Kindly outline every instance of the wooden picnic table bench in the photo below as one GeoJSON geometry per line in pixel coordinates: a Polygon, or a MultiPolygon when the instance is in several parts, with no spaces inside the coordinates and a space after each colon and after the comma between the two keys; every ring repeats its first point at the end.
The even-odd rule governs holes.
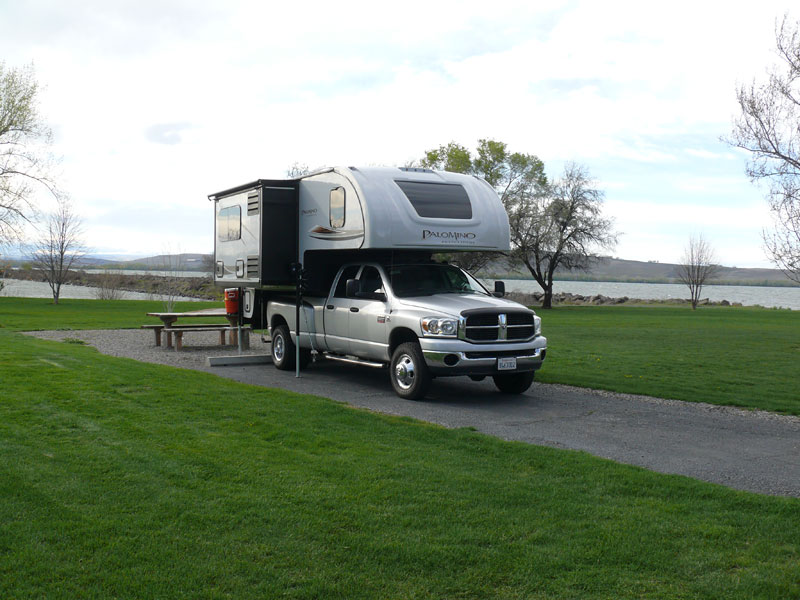
{"type": "MultiPolygon", "coordinates": [[[[230,332],[232,345],[238,345],[238,327],[233,327],[229,325],[215,326],[211,325],[207,326],[201,325],[190,325],[163,329],[167,336],[167,348],[172,346],[170,337],[174,335],[175,341],[174,347],[176,351],[182,349],[183,345],[183,334],[187,332],[219,332],[219,341],[220,345],[225,345],[225,333],[230,332]]],[[[241,330],[242,334],[242,349],[249,349],[249,338],[250,326],[243,326],[241,330]]]]}
{"type": "MultiPolygon", "coordinates": [[[[186,312],[155,312],[147,313],[148,316],[158,317],[162,321],[161,325],[150,324],[140,326],[144,329],[153,329],[155,336],[156,346],[161,346],[162,333],[166,339],[166,348],[173,348],[172,339],[174,334],[176,341],[176,350],[181,349],[183,334],[187,331],[218,331],[220,335],[220,344],[225,344],[225,332],[230,334],[230,344],[238,346],[238,315],[228,315],[224,308],[218,308],[186,312]],[[210,317],[223,317],[227,319],[228,324],[184,324],[176,325],[177,319],[196,318],[207,318],[210,317]]],[[[242,343],[245,348],[249,347],[249,327],[243,327],[242,343]]]]}

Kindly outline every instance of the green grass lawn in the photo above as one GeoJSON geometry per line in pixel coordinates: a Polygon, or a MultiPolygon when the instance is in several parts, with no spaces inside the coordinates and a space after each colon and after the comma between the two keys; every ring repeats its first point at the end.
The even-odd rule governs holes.
{"type": "Polygon", "coordinates": [[[541,311],[544,333],[548,338],[548,354],[545,365],[537,375],[539,381],[564,384],[678,399],[754,408],[800,415],[800,311],[723,307],[701,307],[695,312],[686,307],[644,306],[636,307],[564,307],[541,311]]]}
{"type": "Polygon", "coordinates": [[[210,375],[104,356],[81,344],[40,341],[0,328],[0,597],[5,598],[199,598],[795,598],[800,596],[800,500],[766,497],[605,461],[585,454],[500,441],[468,430],[452,430],[352,409],[328,400],[243,385],[210,375]]]}
{"type": "MultiPolygon", "coordinates": [[[[58,305],[53,304],[52,299],[32,298],[0,297],[0,327],[19,330],[101,329],[137,328],[144,323],[157,324],[161,322],[157,318],[145,316],[149,312],[165,312],[164,301],[67,299],[61,299],[58,305]]],[[[173,309],[178,312],[199,310],[209,308],[223,308],[223,302],[178,302],[173,309]]],[[[191,322],[203,323],[205,319],[196,319],[191,322]]],[[[218,317],[209,321],[219,321],[218,317]]]]}
{"type": "MultiPolygon", "coordinates": [[[[541,381],[684,400],[754,408],[800,415],[800,311],[726,307],[701,307],[695,312],[686,307],[652,306],[630,307],[591,307],[562,307],[542,312],[544,334],[548,337],[548,358],[536,378],[541,381]]],[[[17,330],[44,329],[134,328],[145,322],[159,322],[144,313],[162,310],[162,302],[77,300],[64,300],[56,307],[47,299],[0,298],[0,326],[17,330]]],[[[222,305],[218,303],[182,303],[177,310],[192,310],[222,305]]]]}

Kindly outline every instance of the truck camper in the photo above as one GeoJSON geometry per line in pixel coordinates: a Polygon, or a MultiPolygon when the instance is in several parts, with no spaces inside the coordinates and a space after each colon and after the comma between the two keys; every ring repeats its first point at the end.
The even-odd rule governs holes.
{"type": "Polygon", "coordinates": [[[271,331],[273,364],[280,369],[302,369],[315,357],[352,362],[375,367],[388,367],[391,384],[401,398],[423,399],[433,377],[463,375],[478,380],[490,375],[501,392],[522,393],[532,384],[534,373],[544,363],[547,341],[541,334],[541,320],[532,310],[503,298],[501,281],[492,293],[470,274],[456,267],[432,261],[433,254],[469,251],[509,251],[509,228],[506,212],[492,187],[475,176],[413,168],[367,168],[341,167],[321,170],[296,179],[254,181],[209,196],[215,211],[215,283],[221,287],[241,289],[241,321],[271,331]]]}

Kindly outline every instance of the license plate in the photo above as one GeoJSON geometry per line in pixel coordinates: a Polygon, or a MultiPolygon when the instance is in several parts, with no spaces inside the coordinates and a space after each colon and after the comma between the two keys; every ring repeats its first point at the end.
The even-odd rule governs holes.
{"type": "Polygon", "coordinates": [[[497,366],[498,370],[515,370],[517,367],[516,357],[511,357],[509,358],[498,358],[498,362],[497,366]]]}

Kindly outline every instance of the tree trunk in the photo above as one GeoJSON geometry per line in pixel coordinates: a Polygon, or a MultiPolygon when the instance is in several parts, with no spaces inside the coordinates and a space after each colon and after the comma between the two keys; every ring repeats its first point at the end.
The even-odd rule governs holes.
{"type": "Polygon", "coordinates": [[[552,308],[552,304],[553,288],[552,281],[548,285],[544,286],[544,295],[542,301],[542,309],[548,309],[552,308]]]}

